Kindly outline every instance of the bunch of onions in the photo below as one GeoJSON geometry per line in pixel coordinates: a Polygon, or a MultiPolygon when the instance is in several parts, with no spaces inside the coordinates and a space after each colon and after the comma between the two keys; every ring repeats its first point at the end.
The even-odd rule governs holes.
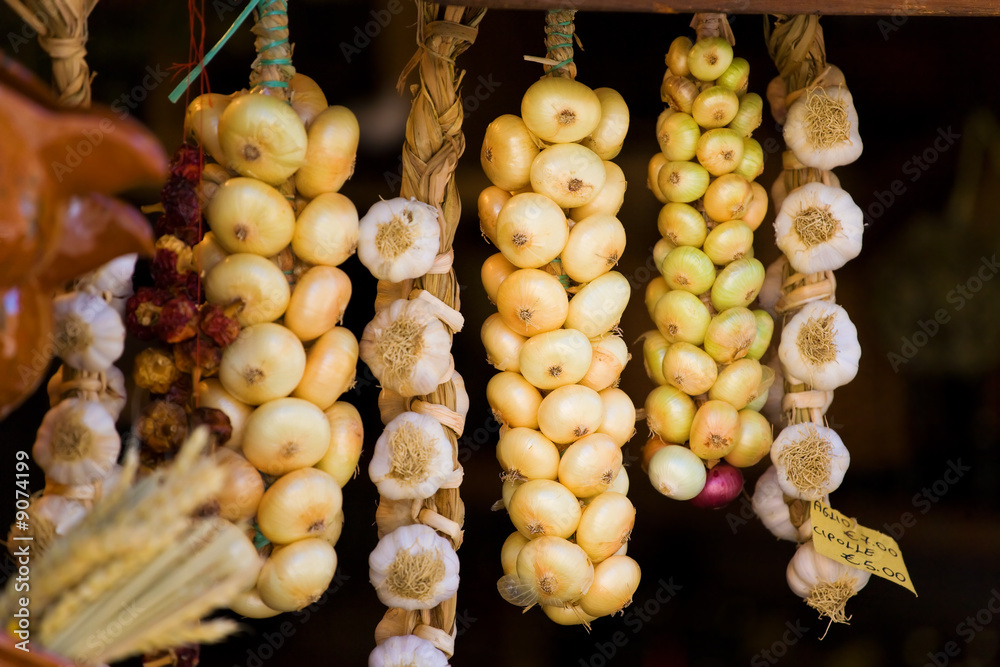
{"type": "Polygon", "coordinates": [[[503,498],[494,508],[506,508],[515,528],[501,554],[504,575],[497,585],[503,598],[524,608],[537,604],[558,624],[584,624],[627,607],[639,582],[639,566],[624,553],[635,521],[635,509],[625,494],[629,485],[621,449],[634,433],[636,410],[630,399],[617,385],[630,354],[617,328],[631,291],[627,280],[614,269],[626,246],[625,229],[617,217],[626,186],[621,169],[610,161],[620,151],[628,126],[628,108],[620,94],[609,88],[592,89],[570,77],[548,76],[529,87],[522,98],[521,115],[502,114],[488,126],[480,155],[484,172],[493,184],[480,194],[479,209],[482,234],[499,249],[482,266],[483,285],[498,311],[483,326],[482,337],[490,362],[499,372],[488,383],[487,399],[501,430],[496,454],[504,475],[503,498]]]}
{"type": "MultiPolygon", "coordinates": [[[[773,438],[767,421],[759,413],[775,376],[761,361],[769,349],[774,323],[768,312],[753,306],[765,278],[764,266],[754,257],[753,236],[767,211],[768,193],[754,180],[763,171],[763,149],[751,136],[761,121],[763,102],[759,94],[748,92],[749,64],[742,58],[734,57],[732,44],[697,18],[699,40],[693,43],[688,37],[677,37],[670,45],[660,98],[667,106],[658,119],[656,132],[660,150],[649,162],[649,187],[663,205],[656,223],[663,238],[653,251],[661,275],[648,284],[645,303],[656,328],[645,336],[644,353],[648,377],[659,386],[648,395],[644,411],[654,439],[647,443],[647,471],[655,488],[666,496],[702,507],[722,507],[739,495],[743,487],[742,469],[756,464],[767,456],[773,438]]],[[[712,15],[715,25],[725,25],[725,17],[712,15]]]]}
{"type": "MultiPolygon", "coordinates": [[[[792,40],[807,31],[814,43],[795,42],[812,53],[809,67],[786,58],[779,69],[787,74],[772,81],[767,91],[773,114],[782,125],[787,151],[783,159],[784,169],[771,190],[783,198],[774,224],[777,245],[785,254],[772,270],[771,304],[783,323],[777,357],[784,380],[781,395],[782,420],[788,424],[776,438],[769,456],[774,465],[758,484],[753,505],[767,527],[778,536],[802,542],[787,569],[789,587],[830,622],[847,622],[843,604],[867,583],[868,574],[815,552],[806,509],[816,500],[829,505],[828,494],[838,488],[848,468],[851,454],[837,433],[826,425],[825,413],[833,398],[833,390],[851,382],[857,373],[861,352],[856,330],[845,309],[836,304],[834,270],[839,269],[861,252],[863,225],[861,212],[830,169],[852,163],[861,155],[863,145],[858,130],[858,117],[842,71],[826,63],[822,29],[816,17],[801,17],[780,30],[792,40]]],[[[776,37],[769,46],[772,54],[789,52],[792,42],[776,37]]]]}
{"type": "Polygon", "coordinates": [[[343,525],[341,488],[355,475],[364,437],[359,411],[339,398],[353,386],[360,347],[354,335],[341,324],[352,293],[351,280],[338,266],[355,253],[360,231],[357,209],[340,190],[353,171],[359,134],[357,120],[348,108],[329,105],[319,85],[300,72],[289,82],[290,100],[282,99],[281,88],[266,88],[229,96],[210,94],[197,97],[189,106],[185,130],[206,152],[205,174],[212,178],[211,187],[204,188],[204,212],[210,230],[192,256],[209,304],[223,310],[239,324],[238,334],[221,352],[217,373],[201,372],[186,407],[213,410],[229,427],[230,437],[216,454],[224,457],[232,477],[216,503],[222,516],[234,521],[255,521],[255,543],[264,559],[256,584],[233,603],[232,610],[247,617],[263,618],[303,608],[324,594],[338,563],[334,549],[343,525]]]}

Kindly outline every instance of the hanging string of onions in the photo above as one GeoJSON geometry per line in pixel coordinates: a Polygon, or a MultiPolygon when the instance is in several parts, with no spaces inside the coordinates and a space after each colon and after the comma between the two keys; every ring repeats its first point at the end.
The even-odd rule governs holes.
{"type": "Polygon", "coordinates": [[[772,387],[775,420],[783,427],[770,450],[772,465],[758,481],[752,503],[767,528],[778,537],[800,543],[786,574],[790,588],[830,622],[847,623],[846,602],[869,582],[869,572],[850,568],[816,552],[811,542],[810,505],[815,499],[829,503],[828,494],[838,489],[850,462],[849,452],[836,432],[826,424],[825,416],[835,389],[850,382],[856,375],[861,354],[856,330],[845,309],[837,304],[834,272],[861,252],[863,214],[831,170],[855,161],[862,151],[857,114],[842,71],[827,63],[819,16],[781,16],[767,32],[768,48],[779,72],[766,92],[774,118],[783,125],[786,150],[782,157],[784,170],[771,189],[778,212],[774,223],[777,245],[785,254],[767,269],[768,279],[761,300],[780,322],[780,346],[771,364],[783,379],[772,387]]]}
{"type": "Polygon", "coordinates": [[[483,262],[482,281],[498,312],[487,319],[480,333],[490,362],[499,372],[487,384],[487,399],[501,428],[496,454],[503,471],[503,497],[495,508],[506,508],[516,529],[505,541],[500,555],[503,574],[497,588],[507,601],[526,608],[539,603],[547,617],[561,625],[585,624],[628,607],[641,578],[638,564],[625,554],[636,512],[626,495],[629,483],[621,448],[633,436],[636,411],[629,397],[616,386],[630,355],[617,327],[631,293],[628,281],[614,269],[625,248],[626,232],[617,217],[627,187],[622,170],[611,161],[621,149],[629,124],[629,111],[620,94],[610,88],[593,89],[575,80],[573,11],[550,11],[546,17],[547,58],[525,58],[546,64],[546,75],[524,92],[520,116],[505,113],[488,126],[480,155],[482,167],[492,184],[479,195],[479,213],[483,234],[500,251],[483,262]]]}
{"type": "Polygon", "coordinates": [[[462,210],[453,170],[464,150],[463,113],[459,86],[462,76],[454,62],[473,42],[486,11],[418,2],[417,51],[398,80],[401,93],[412,69],[419,68],[420,83],[412,86],[413,102],[407,122],[400,198],[375,203],[360,221],[358,257],[379,281],[374,318],[365,328],[360,344],[360,355],[382,387],[378,403],[385,428],[375,445],[368,473],[381,495],[376,515],[379,543],[369,556],[370,580],[381,602],[389,608],[375,631],[376,648],[370,654],[369,665],[375,667],[404,664],[447,665],[455,650],[459,562],[456,552],[463,540],[464,507],[459,492],[464,472],[458,461],[457,439],[463,432],[470,401],[451,353],[453,335],[461,330],[465,320],[459,312],[459,288],[452,265],[452,243],[462,210]]]}
{"type": "Polygon", "coordinates": [[[668,497],[704,507],[722,507],[743,491],[742,468],[752,466],[768,455],[772,442],[770,425],[760,413],[775,375],[761,360],[770,346],[774,320],[764,309],[751,309],[766,277],[763,265],[754,257],[753,235],[766,214],[768,199],[765,189],[754,180],[763,170],[763,148],[751,136],[762,120],[763,99],[749,90],[749,63],[733,53],[734,40],[724,14],[696,14],[692,23],[697,38],[677,37],[668,50],[660,99],[668,105],[657,121],[657,138],[661,151],[650,160],[648,186],[663,205],[656,224],[663,237],[652,250],[661,275],[648,284],[644,301],[657,329],[644,335],[643,354],[647,375],[660,386],[649,393],[644,407],[651,436],[644,447],[643,464],[655,489],[668,497]]]}

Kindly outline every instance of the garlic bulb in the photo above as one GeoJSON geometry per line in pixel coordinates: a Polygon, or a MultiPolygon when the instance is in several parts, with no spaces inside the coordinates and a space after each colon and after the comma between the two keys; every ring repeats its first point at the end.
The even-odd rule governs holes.
{"type": "Polygon", "coordinates": [[[91,272],[75,280],[75,289],[88,292],[98,296],[106,294],[111,297],[110,304],[122,315],[126,301],[133,295],[132,277],[137,259],[137,255],[133,253],[120,256],[110,261],[91,272]]]}
{"type": "MultiPolygon", "coordinates": [[[[104,382],[100,384],[97,401],[108,411],[113,420],[117,420],[125,406],[127,401],[125,380],[123,372],[116,366],[112,365],[103,370],[104,382]]],[[[62,386],[64,375],[65,365],[61,365],[57,371],[50,379],[47,385],[47,390],[50,402],[50,407],[53,407],[65,397],[78,397],[83,388],[74,388],[64,391],[62,386]]],[[[94,379],[95,384],[100,380],[94,379]]]]}
{"type": "Polygon", "coordinates": [[[87,484],[106,477],[116,462],[121,446],[121,442],[113,420],[101,403],[71,398],[63,401],[47,412],[37,433],[32,453],[34,459],[49,477],[62,484],[87,484]]]}
{"type": "Polygon", "coordinates": [[[785,500],[784,493],[778,483],[778,475],[776,467],[771,465],[757,481],[752,499],[752,508],[765,527],[777,538],[797,542],[805,542],[811,538],[812,530],[808,504],[798,499],[791,501],[797,509],[795,518],[792,514],[791,507],[785,500]]]}
{"type": "Polygon", "coordinates": [[[393,282],[416,278],[428,273],[432,267],[439,250],[440,238],[440,227],[437,208],[417,200],[399,197],[391,200],[383,200],[374,204],[360,221],[357,253],[360,260],[376,278],[393,282]]]}
{"type": "MultiPolygon", "coordinates": [[[[451,339],[448,329],[439,317],[444,304],[437,308],[424,299],[399,299],[377,314],[365,328],[359,346],[360,356],[383,386],[405,397],[429,394],[440,384],[450,378],[454,366],[450,351],[451,339]]],[[[461,328],[460,315],[449,323],[453,331],[461,328]]]]}
{"type": "Polygon", "coordinates": [[[833,429],[812,423],[802,423],[785,427],[771,445],[770,457],[777,470],[777,481],[785,495],[806,500],[816,500],[838,489],[850,464],[850,455],[842,440],[833,429]]]}
{"type": "Polygon", "coordinates": [[[807,274],[838,269],[861,252],[864,224],[863,213],[846,191],[819,183],[809,183],[791,191],[784,200],[774,223],[777,245],[788,258],[789,262],[796,271],[807,274]]]}
{"type": "Polygon", "coordinates": [[[827,170],[854,162],[862,153],[863,145],[858,129],[858,115],[853,103],[853,97],[843,85],[819,87],[808,90],[789,107],[783,133],[786,144],[798,160],[807,166],[827,170]]]}
{"type": "Polygon", "coordinates": [[[449,663],[445,655],[429,641],[411,634],[388,637],[369,654],[368,667],[448,667],[449,663]]]}
{"type": "Polygon", "coordinates": [[[805,600],[808,605],[819,612],[821,617],[829,618],[834,622],[846,623],[848,619],[844,610],[847,601],[863,588],[870,580],[870,572],[853,568],[818,553],[811,540],[798,546],[797,550],[786,570],[786,578],[789,586],[794,593],[805,600]]]}
{"type": "Polygon", "coordinates": [[[824,301],[815,301],[805,305],[787,322],[781,336],[778,352],[786,377],[800,380],[819,390],[829,391],[848,383],[856,376],[861,355],[861,349],[857,336],[857,330],[843,307],[824,301]]]}
{"type": "Polygon", "coordinates": [[[95,372],[104,370],[120,357],[124,349],[125,328],[117,312],[102,298],[86,292],[71,292],[54,298],[54,328],[52,338],[56,355],[74,368],[95,372]]]}
{"type": "Polygon", "coordinates": [[[417,524],[398,528],[381,539],[369,557],[370,580],[381,602],[387,607],[397,607],[407,610],[430,609],[456,594],[459,583],[459,560],[449,541],[437,534],[435,530],[425,525],[417,524]]]}
{"type": "Polygon", "coordinates": [[[28,529],[19,528],[18,525],[26,525],[19,521],[12,525],[8,539],[9,548],[13,549],[16,542],[13,538],[30,538],[33,542],[33,548],[43,552],[54,539],[65,534],[78,524],[87,514],[87,506],[79,500],[69,498],[53,493],[46,493],[31,500],[30,519],[26,524],[28,529]]]}
{"type": "Polygon", "coordinates": [[[461,468],[455,470],[451,443],[440,423],[432,417],[412,412],[404,412],[388,423],[376,443],[368,473],[383,497],[393,500],[424,498],[430,497],[444,484],[456,485],[461,478],[461,468]]]}

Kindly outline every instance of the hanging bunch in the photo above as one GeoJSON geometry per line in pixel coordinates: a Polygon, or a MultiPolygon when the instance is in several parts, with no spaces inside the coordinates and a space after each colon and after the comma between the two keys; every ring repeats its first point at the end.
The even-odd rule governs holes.
{"type": "Polygon", "coordinates": [[[784,380],[774,386],[775,416],[782,427],[770,451],[772,465],[757,483],[752,506],[767,528],[777,537],[800,543],[787,571],[789,587],[829,621],[847,623],[845,604],[868,582],[869,572],[848,567],[817,552],[813,547],[810,511],[813,500],[829,504],[829,495],[839,487],[850,464],[850,454],[836,431],[826,425],[825,415],[833,397],[833,390],[850,382],[857,373],[861,352],[856,330],[845,309],[835,303],[835,271],[860,254],[864,215],[830,169],[852,163],[862,152],[857,113],[841,70],[826,63],[822,31],[817,16],[797,16],[779,19],[768,35],[768,47],[781,74],[769,84],[768,95],[773,116],[783,126],[787,150],[783,156],[784,170],[771,189],[778,211],[774,226],[777,245],[785,254],[767,269],[769,281],[761,300],[780,319],[780,343],[773,363],[784,380]]]}
{"type": "Polygon", "coordinates": [[[452,242],[462,210],[453,172],[464,149],[463,117],[456,58],[470,46],[486,10],[419,3],[418,51],[398,80],[401,93],[412,69],[419,68],[420,84],[412,86],[413,99],[402,153],[403,173],[400,197],[375,203],[360,220],[358,257],[378,281],[374,318],[365,328],[360,343],[360,356],[380,383],[379,409],[385,428],[375,444],[368,472],[380,495],[376,518],[379,542],[369,556],[370,580],[380,601],[389,608],[375,631],[376,646],[369,656],[369,666],[446,665],[455,651],[459,559],[456,553],[463,540],[464,507],[459,492],[464,470],[458,462],[457,438],[463,434],[470,401],[451,352],[453,335],[463,329],[464,319],[459,312],[459,288],[452,265],[452,242]]]}
{"type": "Polygon", "coordinates": [[[572,54],[574,11],[549,11],[546,20],[548,59],[535,59],[547,65],[547,75],[529,87],[522,98],[521,115],[504,114],[488,125],[480,157],[483,168],[492,185],[479,194],[479,213],[483,235],[500,250],[483,264],[482,281],[497,310],[482,326],[482,339],[490,362],[499,372],[487,384],[487,399],[501,428],[496,452],[504,481],[499,508],[506,508],[516,531],[507,538],[500,553],[503,576],[497,585],[503,598],[526,608],[538,604],[550,619],[561,625],[585,624],[628,607],[641,578],[638,565],[625,554],[636,512],[626,495],[629,483],[621,449],[633,434],[636,412],[630,398],[616,386],[630,355],[617,327],[631,293],[627,279],[614,270],[627,242],[624,227],[617,217],[627,187],[622,170],[611,161],[621,149],[629,125],[629,111],[621,95],[611,88],[592,89],[576,80],[572,54]]]}
{"type": "Polygon", "coordinates": [[[153,266],[154,288],[141,288],[129,302],[128,323],[133,336],[159,341],[136,356],[135,381],[154,395],[137,426],[148,464],[172,456],[196,423],[209,425],[217,446],[214,452],[229,478],[207,509],[234,523],[253,521],[261,561],[254,585],[239,596],[230,608],[242,615],[260,619],[303,608],[318,599],[333,578],[338,560],[334,549],[343,524],[341,487],[354,475],[362,445],[363,429],[358,411],[338,398],[354,383],[358,341],[340,324],[351,295],[351,280],[337,266],[354,253],[358,235],[358,215],[351,201],[338,191],[353,171],[359,129],[353,114],[342,106],[329,106],[320,86],[291,66],[285,2],[272,0],[257,10],[257,50],[250,90],[228,95],[210,93],[198,96],[188,105],[184,129],[191,140],[179,150],[173,174],[163,193],[163,213],[156,222],[157,252],[153,266]]]}
{"type": "Polygon", "coordinates": [[[733,53],[733,38],[724,15],[698,13],[692,23],[698,38],[678,37],[670,44],[660,99],[668,105],[657,121],[657,138],[661,151],[650,160],[648,185],[663,206],[656,222],[662,237],[653,250],[660,275],[648,284],[644,301],[657,329],[644,335],[643,352],[647,375],[659,386],[648,394],[644,408],[652,436],[644,448],[644,466],[655,489],[668,497],[704,507],[722,507],[743,490],[742,468],[752,466],[767,456],[772,444],[770,423],[760,413],[775,377],[773,370],[760,362],[770,346],[774,320],[765,310],[753,307],[766,277],[763,265],[754,257],[753,238],[767,211],[768,195],[755,180],[763,171],[763,150],[752,134],[762,121],[763,99],[749,90],[749,63],[733,53]]]}

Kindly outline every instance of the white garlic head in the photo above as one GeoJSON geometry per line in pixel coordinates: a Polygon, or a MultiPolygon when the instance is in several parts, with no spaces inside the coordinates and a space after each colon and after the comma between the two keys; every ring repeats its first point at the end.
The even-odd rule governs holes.
{"type": "Polygon", "coordinates": [[[47,476],[62,484],[78,485],[91,483],[108,476],[115,464],[121,447],[121,441],[112,418],[104,407],[98,402],[72,398],[63,401],[47,412],[37,433],[33,449],[33,457],[47,476]]]}
{"type": "Polygon", "coordinates": [[[368,667],[448,667],[449,663],[445,655],[429,641],[411,634],[388,637],[369,654],[368,667]]]}
{"type": "Polygon", "coordinates": [[[861,355],[861,349],[856,329],[844,307],[825,301],[815,301],[805,305],[787,322],[781,336],[778,352],[785,375],[791,383],[793,378],[822,391],[831,391],[850,382],[856,376],[861,355]]]}
{"type": "Polygon", "coordinates": [[[424,498],[430,497],[446,482],[454,476],[455,470],[451,443],[440,423],[432,417],[412,412],[403,412],[390,421],[376,443],[368,473],[383,497],[393,500],[424,498]]]}
{"type": "Polygon", "coordinates": [[[58,296],[54,300],[55,327],[53,332],[55,352],[67,364],[78,369],[96,372],[104,370],[120,357],[124,349],[125,329],[121,319],[116,311],[100,297],[84,292],[77,291],[58,296]]]}
{"type": "Polygon", "coordinates": [[[791,266],[798,272],[807,274],[839,269],[861,252],[864,226],[863,213],[845,190],[820,183],[809,183],[794,190],[785,197],[774,223],[777,246],[785,253],[791,266]]]}
{"type": "Polygon", "coordinates": [[[440,238],[440,227],[437,208],[412,198],[399,197],[394,199],[379,201],[371,207],[365,216],[360,219],[357,253],[360,260],[376,278],[393,282],[416,278],[425,275],[432,267],[439,250],[440,238]]]}
{"type": "Polygon", "coordinates": [[[428,526],[420,524],[399,527],[379,540],[378,544],[369,556],[370,580],[381,602],[388,607],[397,607],[408,610],[430,609],[456,594],[459,583],[459,560],[450,542],[428,526]]]}
{"type": "Polygon", "coordinates": [[[807,166],[827,170],[854,162],[862,153],[863,145],[858,129],[858,116],[851,93],[842,85],[809,89],[789,107],[783,133],[786,144],[798,160],[807,166]]]}
{"type": "Polygon", "coordinates": [[[850,464],[850,455],[840,436],[831,428],[809,422],[791,425],[783,429],[773,443],[770,452],[771,460],[776,469],[777,482],[781,490],[790,497],[810,501],[820,499],[839,487],[850,464]]]}

